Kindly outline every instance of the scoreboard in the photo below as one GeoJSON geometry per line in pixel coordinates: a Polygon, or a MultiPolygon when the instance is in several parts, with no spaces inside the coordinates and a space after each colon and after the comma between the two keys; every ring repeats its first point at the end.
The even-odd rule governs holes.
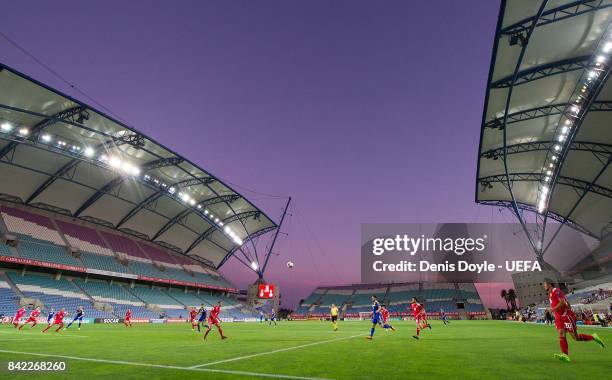
{"type": "Polygon", "coordinates": [[[274,298],[275,294],[275,286],[272,284],[259,284],[258,291],[258,298],[263,299],[270,299],[274,298]]]}

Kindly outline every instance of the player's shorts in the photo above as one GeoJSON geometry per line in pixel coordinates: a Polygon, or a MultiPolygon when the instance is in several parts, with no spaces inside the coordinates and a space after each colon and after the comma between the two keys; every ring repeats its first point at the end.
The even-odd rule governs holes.
{"type": "Polygon", "coordinates": [[[25,322],[26,324],[32,322],[36,322],[36,318],[34,317],[29,317],[25,322]]]}
{"type": "Polygon", "coordinates": [[[212,317],[208,317],[210,318],[208,320],[210,324],[214,325],[218,325],[220,321],[219,320],[219,319],[212,317]]]}
{"type": "Polygon", "coordinates": [[[126,322],[131,322],[131,317],[128,317],[123,320],[126,322]]]}
{"type": "Polygon", "coordinates": [[[202,323],[206,321],[206,317],[204,316],[205,317],[200,317],[198,320],[198,322],[202,323]]]}
{"type": "Polygon", "coordinates": [[[378,324],[380,321],[380,317],[377,315],[376,315],[372,317],[371,322],[374,324],[378,324]]]}
{"type": "Polygon", "coordinates": [[[73,321],[79,320],[81,321],[83,320],[84,316],[75,316],[73,319],[73,321]]]}
{"type": "Polygon", "coordinates": [[[63,324],[63,320],[59,321],[58,320],[54,320],[52,324],[52,325],[56,325],[63,324]]]}
{"type": "Polygon", "coordinates": [[[338,316],[336,315],[332,315],[331,317],[331,321],[334,322],[336,322],[338,320],[338,316]]]}
{"type": "Polygon", "coordinates": [[[555,313],[555,325],[558,330],[563,329],[567,331],[576,331],[576,318],[574,313],[570,311],[567,311],[561,314],[555,313]]]}

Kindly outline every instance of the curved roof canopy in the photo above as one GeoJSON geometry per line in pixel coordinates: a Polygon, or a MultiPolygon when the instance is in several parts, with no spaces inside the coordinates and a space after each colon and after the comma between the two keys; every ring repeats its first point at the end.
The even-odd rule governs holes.
{"type": "Polygon", "coordinates": [[[600,240],[610,233],[612,225],[612,171],[609,167],[612,150],[612,86],[608,81],[612,60],[612,1],[508,0],[502,1],[495,37],[481,130],[476,189],[476,202],[509,207],[520,220],[537,254],[541,257],[562,226],[566,224],[600,240]],[[535,230],[525,227],[528,216],[537,223],[535,230]],[[557,222],[552,224],[547,224],[551,219],[557,222]]]}
{"type": "Polygon", "coordinates": [[[217,267],[247,241],[276,228],[276,223],[246,199],[213,175],[143,134],[81,102],[48,87],[4,65],[0,65],[0,199],[30,205],[113,228],[185,254],[217,267]]]}

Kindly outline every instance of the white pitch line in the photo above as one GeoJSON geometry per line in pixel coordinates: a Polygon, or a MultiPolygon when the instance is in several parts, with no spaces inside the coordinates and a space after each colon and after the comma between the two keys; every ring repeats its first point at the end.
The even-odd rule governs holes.
{"type": "Polygon", "coordinates": [[[114,360],[110,360],[91,358],[61,355],[38,353],[7,350],[0,350],[0,353],[5,353],[21,355],[27,355],[43,357],[49,357],[74,360],[94,362],[112,364],[159,368],[192,371],[229,374],[234,375],[239,375],[257,377],[286,379],[297,380],[330,380],[330,379],[276,374],[260,373],[244,371],[238,371],[217,369],[185,367],[177,366],[134,362],[114,360]]]}
{"type": "Polygon", "coordinates": [[[358,334],[352,336],[321,341],[306,344],[302,345],[285,348],[253,354],[238,357],[211,362],[193,366],[189,367],[195,369],[214,365],[219,364],[241,360],[267,355],[299,349],[313,346],[335,342],[355,338],[364,334],[358,334]]]}

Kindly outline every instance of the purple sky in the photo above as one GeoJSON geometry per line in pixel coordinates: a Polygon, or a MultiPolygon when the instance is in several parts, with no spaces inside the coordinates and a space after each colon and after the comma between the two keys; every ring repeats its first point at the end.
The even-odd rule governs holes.
{"type": "MultiPolygon", "coordinates": [[[[355,1],[177,1],[96,1],[43,1],[13,2],[4,6],[0,30],[130,124],[231,183],[263,193],[291,195],[296,202],[277,250],[282,255],[274,258],[267,278],[283,287],[287,306],[292,306],[318,285],[359,282],[360,223],[372,222],[432,222],[512,220],[474,202],[474,186],[480,122],[499,1],[355,1]],[[287,259],[297,264],[291,272],[285,268],[287,259]]],[[[0,38],[0,61],[84,101],[89,101],[0,38]]],[[[256,279],[234,261],[224,268],[225,275],[242,287],[256,279]]],[[[282,203],[236,188],[278,220],[282,203]]]]}

